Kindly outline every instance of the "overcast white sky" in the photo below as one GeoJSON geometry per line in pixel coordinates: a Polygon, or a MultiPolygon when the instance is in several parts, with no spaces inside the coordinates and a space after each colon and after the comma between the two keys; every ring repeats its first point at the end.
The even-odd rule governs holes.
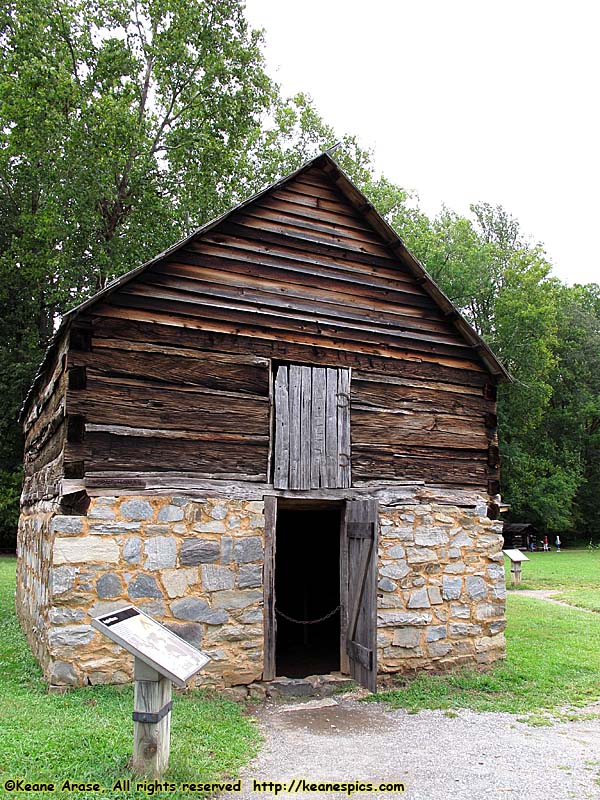
{"type": "Polygon", "coordinates": [[[568,282],[600,282],[600,258],[596,241],[600,214],[600,4],[595,0],[520,0],[301,0],[247,0],[247,17],[253,26],[265,28],[267,62],[270,74],[288,95],[301,90],[311,95],[321,116],[339,132],[356,134],[362,145],[373,148],[377,170],[404,187],[418,191],[424,211],[433,215],[443,203],[464,214],[471,202],[484,201],[502,205],[520,221],[522,229],[536,241],[542,241],[559,277],[568,282]]]}

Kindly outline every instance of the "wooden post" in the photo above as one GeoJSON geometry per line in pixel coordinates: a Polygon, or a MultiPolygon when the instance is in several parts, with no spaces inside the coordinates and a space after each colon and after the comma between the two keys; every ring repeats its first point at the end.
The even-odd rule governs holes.
{"type": "Polygon", "coordinates": [[[521,566],[522,568],[521,562],[511,562],[511,572],[512,584],[515,585],[519,584],[521,581],[521,566]]]}
{"type": "Polygon", "coordinates": [[[135,773],[146,777],[159,778],[167,768],[170,748],[170,730],[172,685],[170,680],[136,657],[134,663],[134,736],[133,769],[135,773]]]}

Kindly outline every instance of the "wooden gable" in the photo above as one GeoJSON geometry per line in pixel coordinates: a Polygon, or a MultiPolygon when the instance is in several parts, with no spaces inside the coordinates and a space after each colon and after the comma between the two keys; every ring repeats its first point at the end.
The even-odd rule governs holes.
{"type": "Polygon", "coordinates": [[[484,370],[481,360],[415,278],[320,168],[315,167],[257,199],[206,233],[197,236],[94,306],[94,315],[172,324],[224,333],[282,340],[321,347],[340,348],[398,358],[416,357],[467,369],[484,370]]]}

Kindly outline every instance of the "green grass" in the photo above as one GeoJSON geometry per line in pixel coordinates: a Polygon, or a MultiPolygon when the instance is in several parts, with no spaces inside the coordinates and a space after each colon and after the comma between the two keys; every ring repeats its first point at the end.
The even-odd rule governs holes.
{"type": "Polygon", "coordinates": [[[507,660],[487,673],[467,672],[443,676],[421,676],[403,681],[399,687],[368,699],[388,702],[394,707],[402,707],[413,711],[423,709],[456,709],[467,708],[480,711],[499,711],[532,715],[531,720],[539,719],[540,713],[558,712],[567,707],[581,707],[600,699],[600,617],[516,594],[509,596],[507,604],[507,660]]]}
{"type": "MultiPolygon", "coordinates": [[[[584,589],[600,590],[600,550],[589,551],[585,549],[577,550],[564,550],[558,553],[554,550],[546,553],[542,552],[526,553],[530,560],[522,564],[522,581],[518,589],[555,589],[559,590],[584,589]]],[[[505,559],[507,587],[511,587],[510,566],[509,559],[505,559]]]]}
{"type": "Polygon", "coordinates": [[[598,589],[576,589],[563,592],[559,594],[555,595],[556,599],[569,603],[571,605],[590,610],[600,612],[600,588],[598,589]]]}
{"type": "MultiPolygon", "coordinates": [[[[146,798],[146,793],[133,791],[113,793],[110,789],[118,779],[132,777],[127,765],[132,751],[133,724],[132,720],[133,694],[131,687],[92,687],[72,690],[64,694],[47,694],[38,666],[30,654],[14,613],[14,589],[15,559],[0,558],[0,797],[11,796],[3,787],[6,779],[20,777],[29,781],[62,783],[67,778],[83,782],[98,782],[108,788],[104,794],[87,792],[83,795],[90,800],[101,797],[146,798]]],[[[259,737],[255,723],[242,713],[238,705],[202,691],[175,695],[172,716],[170,768],[162,779],[179,783],[213,781],[232,776],[257,752],[259,737]]],[[[75,797],[72,793],[56,791],[51,797],[75,797]]],[[[154,797],[174,797],[172,793],[155,793],[154,797]]]]}

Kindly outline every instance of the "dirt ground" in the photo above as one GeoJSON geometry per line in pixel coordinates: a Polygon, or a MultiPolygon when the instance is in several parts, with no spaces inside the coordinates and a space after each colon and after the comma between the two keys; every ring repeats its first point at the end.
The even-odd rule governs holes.
{"type": "Polygon", "coordinates": [[[389,783],[403,783],[405,792],[376,791],[370,794],[356,790],[350,796],[355,797],[405,798],[409,800],[492,800],[496,798],[526,798],[530,800],[562,800],[600,798],[600,718],[555,724],[550,727],[534,727],[519,721],[517,716],[503,713],[424,711],[414,715],[402,710],[387,711],[384,706],[330,698],[324,700],[268,705],[257,714],[265,739],[260,755],[242,772],[242,793],[220,795],[220,800],[275,798],[275,786],[255,786],[254,781],[288,784],[276,796],[285,797],[302,793],[305,798],[344,798],[350,795],[344,791],[305,790],[299,779],[316,784],[323,781],[389,783]]]}

